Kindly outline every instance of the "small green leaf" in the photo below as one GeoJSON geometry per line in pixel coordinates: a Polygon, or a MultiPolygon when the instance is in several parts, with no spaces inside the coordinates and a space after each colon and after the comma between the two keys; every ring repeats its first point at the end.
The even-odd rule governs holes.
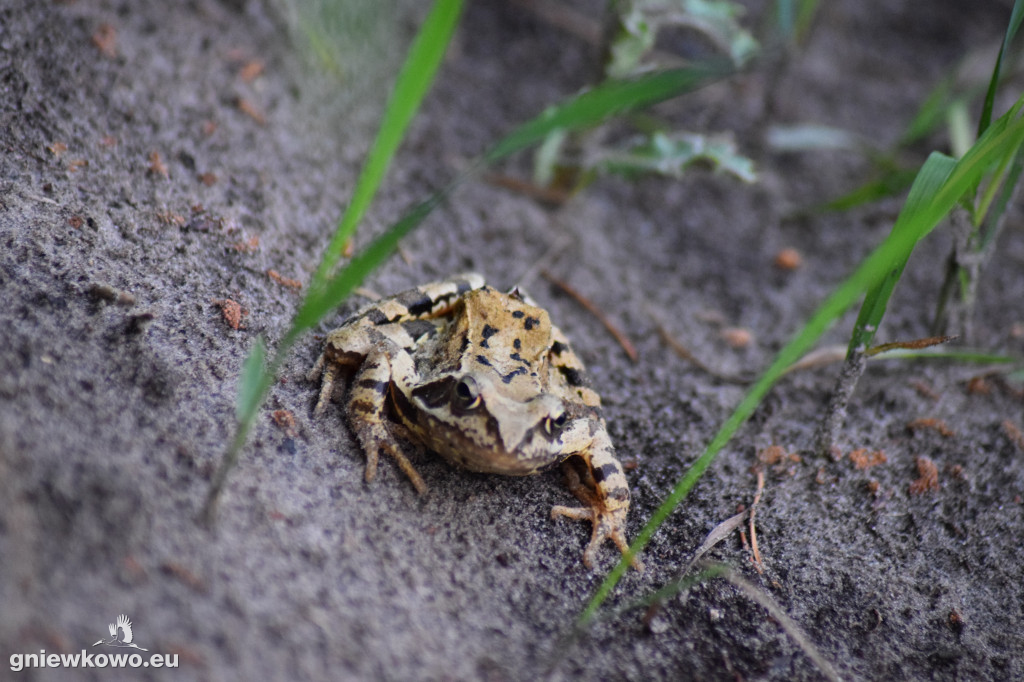
{"type": "Polygon", "coordinates": [[[644,0],[634,0],[615,3],[621,10],[618,15],[618,31],[610,46],[606,74],[609,79],[625,78],[645,71],[664,67],[656,63],[644,64],[644,60],[654,49],[658,34],[663,28],[675,26],[687,27],[700,32],[728,56],[734,67],[743,67],[760,49],[758,42],[738,21],[745,9],[737,3],[726,0],[678,0],[671,2],[644,0]]]}
{"type": "Polygon", "coordinates": [[[262,335],[257,337],[249,354],[243,364],[239,381],[239,386],[236,407],[236,417],[240,421],[256,411],[263,394],[262,385],[266,359],[266,348],[262,335]]]}
{"type": "Polygon", "coordinates": [[[550,184],[554,176],[555,169],[568,133],[564,130],[555,130],[550,133],[540,144],[534,158],[534,183],[542,188],[550,184]]]}

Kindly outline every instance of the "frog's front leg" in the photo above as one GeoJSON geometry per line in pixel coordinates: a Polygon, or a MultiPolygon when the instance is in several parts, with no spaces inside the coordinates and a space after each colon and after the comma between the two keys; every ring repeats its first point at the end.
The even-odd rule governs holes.
{"type": "Polygon", "coordinates": [[[375,353],[367,357],[353,379],[347,406],[349,424],[362,446],[367,458],[365,480],[370,483],[375,476],[380,452],[384,451],[393,458],[420,495],[427,492],[426,485],[402,450],[383,419],[387,397],[393,373],[391,360],[386,353],[375,353]]]}
{"type": "Polygon", "coordinates": [[[347,403],[347,421],[364,451],[366,457],[365,480],[370,483],[376,475],[380,452],[384,451],[393,458],[420,494],[425,494],[427,490],[425,483],[406,456],[385,422],[385,407],[394,376],[413,371],[408,355],[373,327],[355,325],[337,330],[328,337],[324,352],[310,372],[311,379],[322,373],[322,389],[313,414],[319,414],[330,400],[340,370],[355,364],[358,368],[352,380],[347,403]]]}
{"type": "MultiPolygon", "coordinates": [[[[597,551],[606,539],[611,539],[625,556],[628,552],[628,543],[625,536],[626,520],[630,500],[628,485],[620,463],[615,457],[612,444],[605,430],[601,428],[595,434],[589,448],[575,455],[579,460],[569,459],[562,465],[570,491],[586,506],[576,507],[556,506],[552,508],[552,518],[559,516],[591,521],[593,525],[592,537],[584,553],[583,561],[588,568],[592,568],[597,551]],[[579,462],[583,466],[575,466],[579,462]]],[[[645,570],[643,564],[635,555],[632,560],[633,567],[640,571],[645,570]]]]}

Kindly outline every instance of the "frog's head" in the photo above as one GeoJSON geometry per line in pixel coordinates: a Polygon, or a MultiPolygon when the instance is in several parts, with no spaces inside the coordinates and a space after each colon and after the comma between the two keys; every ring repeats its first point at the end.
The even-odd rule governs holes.
{"type": "Polygon", "coordinates": [[[454,463],[471,470],[509,475],[526,475],[554,466],[578,449],[575,444],[588,436],[586,420],[571,413],[577,410],[553,394],[538,389],[531,392],[511,391],[493,368],[451,373],[411,390],[410,405],[399,406],[404,414],[411,407],[428,445],[454,463]]]}

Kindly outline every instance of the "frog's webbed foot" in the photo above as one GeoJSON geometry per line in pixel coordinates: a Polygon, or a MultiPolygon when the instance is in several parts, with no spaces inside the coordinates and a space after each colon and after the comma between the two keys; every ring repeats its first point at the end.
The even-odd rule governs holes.
{"type": "MultiPolygon", "coordinates": [[[[585,480],[581,480],[580,472],[567,461],[563,466],[569,489],[585,506],[580,507],[554,506],[550,512],[553,519],[562,516],[573,519],[590,521],[593,527],[591,539],[583,555],[584,565],[589,569],[593,568],[597,553],[606,540],[611,540],[624,555],[628,555],[629,547],[625,534],[628,500],[624,504],[620,501],[602,497],[600,487],[596,485],[592,477],[585,471],[585,480]]],[[[638,571],[644,571],[644,564],[634,555],[631,564],[638,571]]]]}

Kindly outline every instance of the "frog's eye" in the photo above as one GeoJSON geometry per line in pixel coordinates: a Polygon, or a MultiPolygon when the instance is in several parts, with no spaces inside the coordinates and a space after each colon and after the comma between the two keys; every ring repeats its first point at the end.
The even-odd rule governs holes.
{"type": "Polygon", "coordinates": [[[548,416],[543,421],[543,426],[546,433],[550,436],[554,436],[564,428],[567,420],[567,415],[563,412],[555,416],[548,416]]]}
{"type": "Polygon", "coordinates": [[[467,375],[456,382],[453,388],[453,402],[461,411],[470,411],[479,407],[482,401],[476,381],[472,377],[467,375]]]}

